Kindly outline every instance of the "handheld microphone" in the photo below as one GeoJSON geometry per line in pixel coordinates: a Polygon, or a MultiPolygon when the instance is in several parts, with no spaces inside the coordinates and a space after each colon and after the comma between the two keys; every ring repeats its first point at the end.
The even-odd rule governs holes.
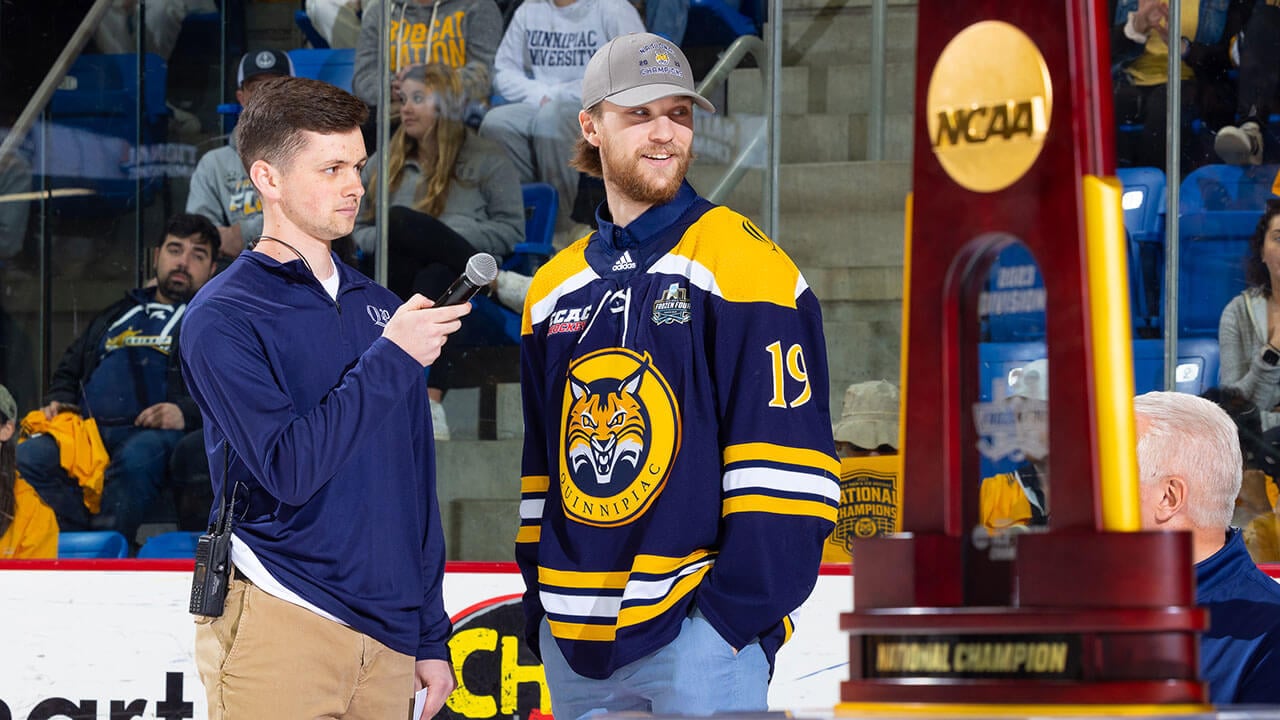
{"type": "Polygon", "coordinates": [[[474,254],[467,262],[464,273],[435,301],[435,306],[439,307],[464,303],[469,301],[479,289],[489,284],[497,277],[498,271],[497,262],[492,255],[483,252],[474,254]]]}

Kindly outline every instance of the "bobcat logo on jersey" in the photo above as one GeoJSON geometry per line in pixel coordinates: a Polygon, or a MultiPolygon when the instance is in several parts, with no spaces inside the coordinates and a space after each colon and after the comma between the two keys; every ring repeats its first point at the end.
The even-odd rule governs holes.
{"type": "Polygon", "coordinates": [[[662,490],[679,447],[681,434],[679,406],[669,384],[653,365],[651,356],[620,348],[607,348],[582,357],[569,367],[563,405],[567,410],[561,426],[561,448],[559,488],[566,516],[580,522],[600,526],[615,526],[629,523],[642,516],[662,490]]]}

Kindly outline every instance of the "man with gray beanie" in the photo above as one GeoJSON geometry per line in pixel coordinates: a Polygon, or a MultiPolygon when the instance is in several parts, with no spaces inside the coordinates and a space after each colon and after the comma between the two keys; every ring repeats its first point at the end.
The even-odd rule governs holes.
{"type": "Polygon", "coordinates": [[[696,92],[688,61],[676,45],[654,34],[623,34],[603,46],[586,65],[575,167],[603,178],[608,200],[596,210],[599,229],[558,253],[537,274],[525,301],[522,343],[522,388],[526,426],[516,558],[525,580],[526,638],[543,661],[555,717],[570,720],[601,711],[696,715],[764,711],[774,654],[793,630],[790,614],[810,595],[838,505],[838,471],[829,413],[827,364],[819,303],[792,260],[746,217],[700,198],[684,178],[691,159],[694,106],[713,113],[715,107],[696,92]]]}

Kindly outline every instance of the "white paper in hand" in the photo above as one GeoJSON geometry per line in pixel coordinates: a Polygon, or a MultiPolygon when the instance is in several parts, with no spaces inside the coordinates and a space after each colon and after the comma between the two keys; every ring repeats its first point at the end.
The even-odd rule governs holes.
{"type": "Polygon", "coordinates": [[[415,692],[413,706],[409,720],[419,720],[420,716],[424,709],[427,697],[428,688],[424,688],[415,692]]]}

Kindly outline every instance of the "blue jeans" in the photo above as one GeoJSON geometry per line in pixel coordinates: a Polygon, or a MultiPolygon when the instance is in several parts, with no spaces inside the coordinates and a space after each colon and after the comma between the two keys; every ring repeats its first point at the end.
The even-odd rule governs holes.
{"type": "Polygon", "coordinates": [[[183,431],[142,428],[134,426],[110,426],[100,428],[101,437],[111,459],[105,473],[100,515],[92,521],[84,505],[81,486],[61,467],[56,441],[49,435],[38,435],[17,446],[17,461],[19,472],[55,512],[61,530],[109,529],[119,531],[133,544],[139,526],[166,479],[169,458],[183,431]]]}
{"type": "Polygon", "coordinates": [[[653,653],[618,669],[608,679],[600,680],[583,677],[569,667],[551,634],[545,617],[540,625],[540,647],[554,714],[558,720],[577,720],[608,712],[638,711],[659,714],[707,715],[720,712],[762,712],[766,710],[770,666],[757,640],[735,654],[732,648],[696,609],[682,624],[680,634],[668,645],[653,653]]]}

